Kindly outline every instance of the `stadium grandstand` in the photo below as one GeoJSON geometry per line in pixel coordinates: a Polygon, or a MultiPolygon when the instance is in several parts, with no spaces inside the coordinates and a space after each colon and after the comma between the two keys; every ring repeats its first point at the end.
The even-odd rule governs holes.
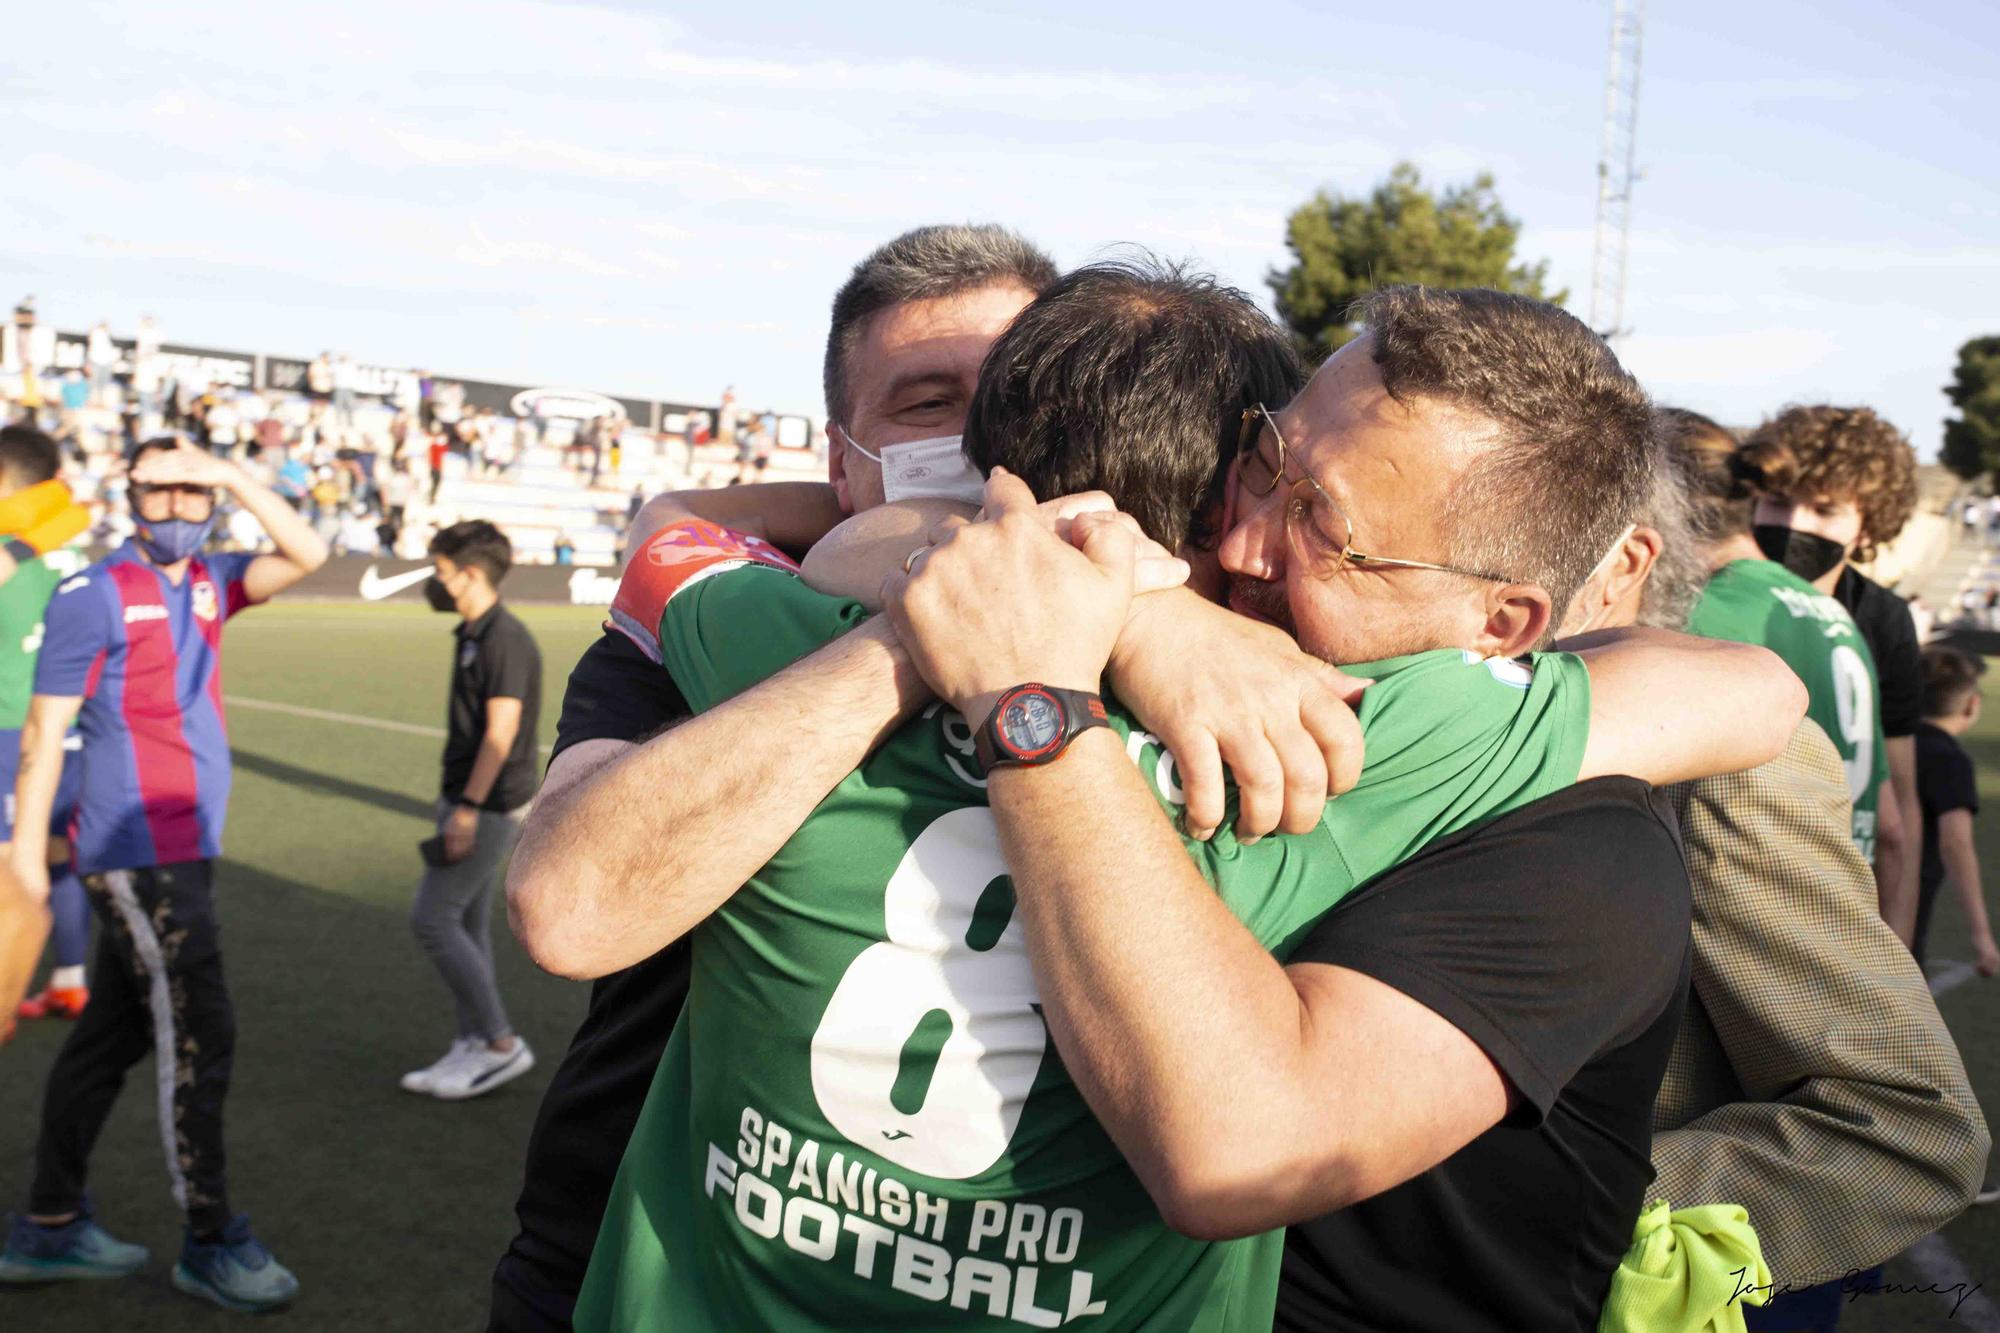
{"type": "MultiPolygon", "coordinates": [[[[665,490],[728,485],[736,481],[823,478],[825,453],[823,424],[804,415],[738,406],[733,388],[708,405],[491,381],[365,364],[328,352],[309,359],[163,343],[149,318],[127,339],[100,327],[85,333],[54,332],[36,324],[32,297],[19,302],[6,330],[6,372],[0,375],[0,416],[34,415],[80,466],[79,497],[93,507],[93,540],[109,545],[127,536],[121,460],[136,442],[172,430],[250,467],[310,518],[337,554],[421,559],[432,532],[465,518],[488,518],[507,531],[520,563],[609,567],[618,563],[620,534],[642,498],[665,490]]],[[[223,524],[221,543],[251,548],[264,539],[254,523],[223,524]]]]}

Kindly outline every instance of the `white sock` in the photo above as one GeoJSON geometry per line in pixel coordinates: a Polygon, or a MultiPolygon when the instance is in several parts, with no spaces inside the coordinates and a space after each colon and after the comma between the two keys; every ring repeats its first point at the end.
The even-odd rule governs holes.
{"type": "Polygon", "coordinates": [[[55,989],[75,989],[84,987],[86,983],[86,968],[82,965],[54,968],[50,975],[50,986],[55,989]]]}

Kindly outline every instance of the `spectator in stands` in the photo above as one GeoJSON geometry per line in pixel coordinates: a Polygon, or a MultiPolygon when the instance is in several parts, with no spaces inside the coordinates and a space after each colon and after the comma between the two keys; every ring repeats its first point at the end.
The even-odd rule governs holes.
{"type": "Polygon", "coordinates": [[[573,565],[575,558],[575,547],[573,541],[566,532],[559,532],[554,541],[553,548],[554,562],[558,565],[573,565]]]}
{"type": "Polygon", "coordinates": [[[482,408],[472,408],[461,423],[460,434],[468,464],[468,476],[485,476],[488,439],[488,411],[482,408]]]}
{"type": "Polygon", "coordinates": [[[208,447],[220,457],[229,458],[234,455],[241,433],[241,417],[233,393],[219,391],[204,412],[203,421],[208,447]]]}
{"type": "Polygon", "coordinates": [[[331,353],[322,351],[307,367],[305,382],[305,394],[315,402],[323,404],[331,400],[334,385],[331,353]]]}
{"type": "Polygon", "coordinates": [[[301,456],[302,450],[295,450],[286,453],[276,472],[273,489],[290,504],[294,510],[303,510],[313,483],[310,468],[301,456]]]}
{"type": "Polygon", "coordinates": [[[587,468],[594,476],[602,446],[602,436],[605,418],[600,415],[589,418],[578,428],[567,451],[567,462],[572,473],[582,476],[587,468]]]}
{"type": "Polygon", "coordinates": [[[413,472],[414,460],[392,460],[388,466],[388,474],[380,492],[384,519],[393,529],[392,535],[386,539],[392,547],[406,519],[407,510],[415,491],[416,481],[413,472]]]}
{"type": "Polygon", "coordinates": [[[335,545],[340,554],[355,555],[366,555],[376,550],[380,543],[378,527],[365,504],[354,502],[348,505],[335,545]]]}
{"type": "Polygon", "coordinates": [[[72,416],[90,404],[93,393],[93,387],[80,370],[70,369],[61,376],[59,383],[59,400],[64,413],[72,416]]]}
{"type": "Polygon", "coordinates": [[[262,527],[251,512],[241,507],[235,507],[230,512],[225,529],[230,549],[237,551],[256,551],[262,548],[264,535],[262,527]]]}
{"type": "Polygon", "coordinates": [[[253,451],[274,461],[282,454],[286,441],[286,430],[284,420],[278,415],[277,404],[268,395],[265,402],[265,414],[255,427],[253,451]]]}
{"type": "Polygon", "coordinates": [[[421,372],[412,372],[396,375],[389,399],[389,405],[395,414],[407,420],[415,418],[420,410],[422,401],[421,386],[421,372]]]}
{"type": "Polygon", "coordinates": [[[354,424],[353,411],[356,370],[349,356],[343,352],[334,357],[331,368],[331,414],[337,428],[343,431],[351,431],[354,424]]]}
{"type": "Polygon", "coordinates": [[[426,371],[419,370],[414,372],[418,386],[418,422],[421,429],[427,434],[431,432],[436,423],[436,395],[437,381],[426,371]]]}
{"type": "Polygon", "coordinates": [[[349,468],[353,481],[351,492],[358,500],[371,507],[375,505],[377,498],[377,474],[380,456],[377,438],[370,431],[362,430],[354,433],[349,468]]]}
{"type": "Polygon", "coordinates": [[[429,504],[436,504],[444,473],[445,460],[450,448],[444,432],[440,430],[431,434],[427,448],[427,455],[430,477],[428,500],[429,504]]]}
{"type": "Polygon", "coordinates": [[[734,385],[728,385],[724,390],[716,417],[716,440],[726,446],[736,445],[738,429],[738,410],[734,385]]]}
{"type": "Polygon", "coordinates": [[[89,386],[92,405],[99,407],[112,406],[113,377],[118,355],[118,351],[105,320],[100,319],[89,331],[86,341],[86,362],[89,373],[89,386]]]}
{"type": "Polygon", "coordinates": [[[462,384],[450,381],[436,383],[434,391],[434,420],[449,433],[454,432],[463,418],[465,405],[465,390],[462,384]]]}
{"type": "Polygon", "coordinates": [[[492,1090],[532,1069],[534,1055],[508,1022],[495,979],[488,924],[492,891],[520,830],[538,782],[537,739],[541,677],[541,658],[532,634],[502,606],[497,586],[514,562],[511,543],[491,522],[473,519],[442,530],[429,544],[435,571],[425,590],[432,609],[458,614],[448,712],[449,729],[437,813],[439,835],[431,850],[410,918],[416,935],[450,989],[457,1013],[456,1037],[446,1054],[431,1066],[402,1076],[402,1088],[446,1100],[464,1100],[492,1090]]]}

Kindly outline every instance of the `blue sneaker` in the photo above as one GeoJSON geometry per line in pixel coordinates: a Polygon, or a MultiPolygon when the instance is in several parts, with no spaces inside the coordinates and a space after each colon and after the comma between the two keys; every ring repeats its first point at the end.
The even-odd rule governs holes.
{"type": "Polygon", "coordinates": [[[0,1261],[0,1283],[22,1284],[89,1279],[111,1279],[127,1277],[141,1270],[151,1257],[145,1247],[116,1240],[93,1221],[87,1205],[73,1221],[51,1228],[33,1222],[24,1216],[14,1217],[0,1261]]]}
{"type": "Polygon", "coordinates": [[[239,1214],[227,1224],[218,1242],[200,1244],[190,1232],[184,1242],[181,1257],[172,1274],[173,1285],[179,1290],[231,1310],[250,1313],[274,1308],[292,1301],[299,1289],[298,1280],[252,1235],[248,1214],[239,1214]]]}

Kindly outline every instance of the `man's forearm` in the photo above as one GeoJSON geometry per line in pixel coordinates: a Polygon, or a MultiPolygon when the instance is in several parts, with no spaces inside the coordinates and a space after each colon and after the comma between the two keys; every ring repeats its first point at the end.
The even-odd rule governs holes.
{"type": "Polygon", "coordinates": [[[1990,933],[1991,929],[1983,893],[1980,868],[1974,848],[1970,845],[1969,836],[1964,840],[1941,836],[1939,850],[1944,871],[1953,883],[1968,925],[1975,940],[1990,933]]]}
{"type": "Polygon", "coordinates": [[[777,675],[623,756],[559,794],[522,836],[508,875],[509,908],[518,934],[534,961],[551,972],[574,977],[599,977],[647,958],[701,922],[778,851],[831,789],[930,696],[885,619],[864,625],[777,675]]]}
{"type": "Polygon", "coordinates": [[[1913,943],[1917,903],[1911,891],[1909,833],[1903,817],[1899,798],[1892,781],[1886,781],[1877,789],[1877,834],[1872,868],[1877,890],[1879,914],[1906,946],[1913,943]]]}
{"type": "Polygon", "coordinates": [[[1924,838],[1924,822],[1917,783],[1914,737],[1889,737],[1885,745],[1904,835],[1902,879],[1898,901],[1903,905],[1912,939],[1921,892],[1920,885],[1924,838]]]}
{"type": "Polygon", "coordinates": [[[327,546],[301,514],[274,492],[239,470],[228,487],[234,499],[256,519],[273,542],[277,554],[308,571],[320,568],[328,556],[327,546]]]}
{"type": "Polygon", "coordinates": [[[830,484],[819,482],[772,482],[720,488],[671,492],[648,501],[634,522],[627,542],[641,542],[663,526],[687,518],[696,518],[759,536],[792,554],[802,554],[846,517],[830,484]]]}
{"type": "Polygon", "coordinates": [[[62,769],[64,727],[51,726],[32,706],[22,728],[20,764],[16,780],[14,854],[20,864],[46,864],[49,824],[62,769]]]}
{"type": "Polygon", "coordinates": [[[1002,768],[989,778],[989,795],[1012,876],[1046,1021],[1074,1081],[1171,1223],[1212,1227],[1229,1206],[1215,1207],[1241,1183],[1259,1211],[1284,1210],[1275,1194],[1311,1198],[1328,1188],[1305,1161],[1301,1124],[1327,1115],[1325,1103],[1305,1108],[1300,999],[1286,974],[1201,877],[1112,732],[1090,731],[1079,737],[1059,761],[1041,768],[1002,768]]]}
{"type": "Polygon", "coordinates": [[[518,734],[515,728],[504,729],[489,727],[482,737],[481,743],[461,795],[463,801],[472,804],[483,804],[490,794],[518,734]]]}

